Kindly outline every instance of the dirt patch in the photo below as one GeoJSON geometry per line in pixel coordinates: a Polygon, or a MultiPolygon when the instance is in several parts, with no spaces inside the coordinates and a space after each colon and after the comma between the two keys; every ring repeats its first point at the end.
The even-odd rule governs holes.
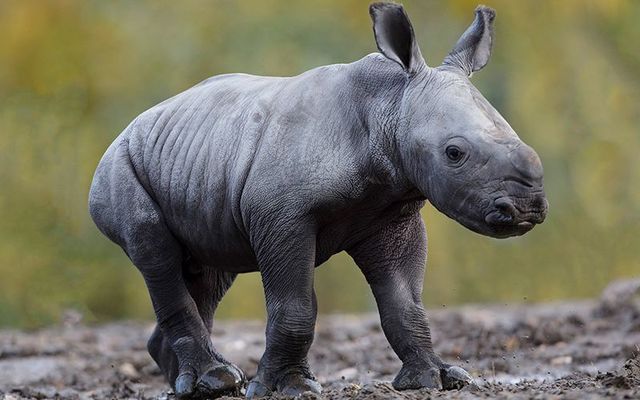
{"type": "MultiPolygon", "coordinates": [[[[435,348],[447,361],[462,366],[474,376],[476,384],[459,391],[446,392],[431,390],[397,392],[388,384],[400,367],[400,363],[390,348],[382,332],[376,315],[323,317],[318,321],[315,341],[310,354],[310,362],[324,389],[323,396],[306,395],[302,398],[361,399],[413,399],[436,398],[468,399],[483,398],[567,398],[584,399],[605,397],[640,398],[640,304],[637,297],[640,280],[613,283],[598,301],[514,306],[474,306],[430,311],[435,348]]],[[[71,320],[68,324],[35,332],[0,331],[0,399],[96,398],[173,399],[173,395],[146,351],[146,341],[152,330],[152,324],[120,323],[88,328],[71,320]]],[[[255,373],[264,345],[264,322],[219,322],[214,330],[214,343],[221,352],[251,375],[255,373]]]]}

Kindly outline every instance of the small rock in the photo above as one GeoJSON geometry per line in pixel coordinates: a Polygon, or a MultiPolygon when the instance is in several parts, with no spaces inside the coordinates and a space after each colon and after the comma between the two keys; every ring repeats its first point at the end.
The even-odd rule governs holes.
{"type": "Polygon", "coordinates": [[[561,356],[551,359],[551,364],[554,365],[567,365],[572,363],[573,361],[571,356],[561,356]]]}
{"type": "Polygon", "coordinates": [[[139,378],[139,374],[137,370],[131,363],[125,362],[119,366],[118,371],[121,374],[131,379],[135,379],[139,378]]]}

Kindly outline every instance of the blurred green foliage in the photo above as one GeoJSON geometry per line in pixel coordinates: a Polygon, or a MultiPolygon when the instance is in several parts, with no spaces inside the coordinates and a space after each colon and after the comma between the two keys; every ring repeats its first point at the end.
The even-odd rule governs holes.
{"type": "MultiPolygon", "coordinates": [[[[86,197],[94,169],[107,146],[138,113],[209,76],[227,72],[245,72],[264,75],[292,75],[322,64],[354,61],[375,50],[366,1],[125,1],[1,0],[0,13],[0,325],[32,327],[57,321],[65,308],[79,309],[92,321],[119,318],[150,318],[152,314],[147,292],[138,273],[121,251],[99,233],[87,215],[86,197]]],[[[551,207],[547,222],[522,238],[499,241],[475,235],[426,206],[424,213],[431,239],[425,298],[429,306],[466,302],[517,302],[595,296],[611,278],[640,274],[640,51],[640,1],[565,1],[486,1],[498,11],[493,59],[487,68],[474,77],[474,82],[526,141],[538,151],[546,168],[545,183],[551,207]]],[[[427,63],[437,65],[472,19],[475,1],[429,2],[405,0],[427,63]]],[[[348,256],[340,253],[316,272],[320,312],[373,310],[374,304],[363,278],[348,256]]],[[[241,276],[221,305],[220,315],[233,318],[263,316],[263,294],[257,274],[241,276]]]]}

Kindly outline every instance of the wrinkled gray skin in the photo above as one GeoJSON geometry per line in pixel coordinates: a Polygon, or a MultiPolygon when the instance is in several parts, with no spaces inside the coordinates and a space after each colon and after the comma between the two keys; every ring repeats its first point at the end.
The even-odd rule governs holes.
{"type": "Polygon", "coordinates": [[[263,281],[268,314],[266,349],[256,376],[247,386],[247,397],[260,397],[275,391],[290,394],[321,390],[307,364],[307,353],[314,336],[316,301],[313,286],[314,269],[339,251],[347,251],[362,270],[376,298],[385,335],[404,365],[392,384],[397,388],[459,388],[472,380],[463,369],[446,364],[434,353],[421,296],[427,249],[425,228],[419,212],[427,199],[442,212],[476,232],[493,237],[520,236],[545,219],[547,206],[542,185],[542,166],[536,153],[522,142],[507,123],[470,83],[468,76],[485,65],[491,51],[493,10],[479,6],[475,20],[439,68],[428,67],[422,58],[407,16],[400,5],[378,3],[370,6],[378,52],[353,63],[320,67],[289,79],[235,74],[213,77],[139,115],[111,145],[97,167],[90,194],[90,213],[100,230],[123,249],[143,275],[159,322],[147,346],[179,397],[215,396],[236,392],[245,384],[245,374],[218,354],[210,339],[213,315],[218,303],[238,273],[260,271],[263,281]]]}

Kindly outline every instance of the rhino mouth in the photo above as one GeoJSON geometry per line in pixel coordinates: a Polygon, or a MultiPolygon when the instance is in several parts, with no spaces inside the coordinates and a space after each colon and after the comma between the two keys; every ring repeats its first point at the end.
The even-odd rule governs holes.
{"type": "Polygon", "coordinates": [[[546,200],[543,196],[535,196],[526,201],[514,201],[514,199],[509,197],[501,197],[495,200],[492,208],[487,214],[484,221],[495,230],[498,236],[514,236],[523,234],[529,231],[536,225],[544,222],[548,206],[546,200]]]}

